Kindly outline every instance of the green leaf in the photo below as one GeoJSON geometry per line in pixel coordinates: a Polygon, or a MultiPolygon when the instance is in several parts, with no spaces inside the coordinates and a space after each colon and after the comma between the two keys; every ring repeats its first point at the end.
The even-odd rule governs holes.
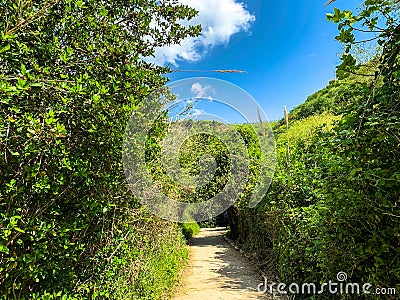
{"type": "Polygon", "coordinates": [[[17,227],[14,227],[13,229],[19,232],[24,233],[25,233],[25,231],[17,227]]]}
{"type": "Polygon", "coordinates": [[[0,54],[9,50],[10,50],[10,44],[9,44],[5,46],[1,49],[0,50],[0,54]]]}
{"type": "Polygon", "coordinates": [[[385,263],[383,259],[377,256],[374,257],[376,263],[374,264],[379,267],[385,265],[385,263]]]}
{"type": "Polygon", "coordinates": [[[357,173],[361,172],[363,170],[362,167],[358,167],[360,168],[353,169],[350,174],[351,175],[355,175],[357,173]]]}
{"type": "Polygon", "coordinates": [[[24,64],[22,64],[21,67],[21,71],[22,75],[26,75],[27,71],[26,73],[26,68],[24,64]]]}
{"type": "Polygon", "coordinates": [[[6,245],[0,244],[0,252],[4,253],[9,254],[9,250],[6,245]]]}

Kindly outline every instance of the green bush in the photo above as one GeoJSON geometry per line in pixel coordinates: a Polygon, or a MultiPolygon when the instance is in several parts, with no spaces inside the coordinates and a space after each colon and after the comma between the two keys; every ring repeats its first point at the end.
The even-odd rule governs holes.
{"type": "Polygon", "coordinates": [[[194,236],[200,232],[200,227],[198,223],[196,222],[192,222],[188,223],[182,223],[181,226],[183,234],[187,240],[194,236]]]}
{"type": "MultiPolygon", "coordinates": [[[[176,42],[189,35],[197,35],[199,27],[184,28],[177,20],[192,18],[196,13],[193,9],[170,2],[148,1],[87,1],[63,0],[59,1],[1,1],[0,6],[0,63],[2,70],[0,77],[0,174],[0,279],[1,299],[26,299],[30,298],[49,299],[56,297],[89,298],[115,298],[118,281],[110,281],[108,285],[97,290],[102,284],[104,271],[111,278],[116,278],[117,274],[131,274],[132,261],[144,253],[149,253],[149,247],[154,247],[157,259],[171,261],[171,270],[175,270],[174,260],[178,265],[183,251],[180,245],[181,235],[158,236],[157,246],[143,241],[154,237],[154,227],[160,226],[139,205],[126,186],[121,160],[122,141],[125,127],[130,116],[151,91],[164,84],[166,79],[160,75],[168,70],[144,62],[140,59],[153,54],[155,47],[176,42]],[[153,20],[169,19],[154,29],[150,28],[149,23],[153,20]]],[[[139,273],[163,264],[159,262],[151,265],[142,264],[139,273]]],[[[162,223],[168,230],[177,229],[174,224],[162,223]]],[[[154,284],[164,285],[165,282],[155,280],[154,284]]],[[[163,273],[175,273],[167,270],[163,273]]]]}
{"type": "Polygon", "coordinates": [[[120,254],[112,259],[112,263],[109,264],[105,270],[99,270],[99,280],[95,289],[95,294],[102,298],[102,295],[109,295],[113,299],[164,299],[169,296],[174,285],[180,276],[180,272],[185,265],[188,255],[186,244],[177,224],[172,225],[168,222],[154,219],[150,216],[135,224],[135,232],[127,238],[120,248],[120,254]]]}
{"type": "MultiPolygon", "coordinates": [[[[287,131],[283,121],[274,124],[277,135],[277,162],[276,173],[270,189],[260,205],[253,209],[235,207],[235,232],[233,236],[257,254],[261,260],[266,259],[266,249],[271,248],[281,280],[286,283],[293,282],[300,284],[308,282],[320,283],[336,280],[336,274],[341,271],[349,274],[348,282],[370,283],[375,287],[390,287],[399,290],[400,274],[399,256],[400,208],[399,202],[400,196],[400,155],[398,148],[400,141],[400,111],[399,107],[400,91],[400,64],[399,25],[394,21],[399,4],[391,1],[365,1],[364,8],[356,18],[350,11],[337,10],[328,17],[339,24],[340,35],[336,38],[347,45],[342,64],[338,68],[338,76],[343,84],[339,90],[332,84],[292,112],[294,117],[287,131]],[[377,18],[383,10],[388,20],[378,39],[383,50],[376,67],[358,65],[350,53],[355,38],[352,33],[354,23],[361,22],[373,29],[376,24],[377,18]],[[325,103],[343,103],[333,110],[337,117],[327,114],[318,115],[323,94],[334,97],[325,103]],[[318,129],[325,121],[324,117],[332,124],[318,129]],[[317,113],[309,117],[302,119],[305,115],[317,113]]],[[[343,295],[322,294],[318,295],[298,295],[300,299],[331,299],[346,298],[353,299],[355,295],[343,295]]],[[[365,295],[360,298],[377,299],[375,294],[365,295]]]]}

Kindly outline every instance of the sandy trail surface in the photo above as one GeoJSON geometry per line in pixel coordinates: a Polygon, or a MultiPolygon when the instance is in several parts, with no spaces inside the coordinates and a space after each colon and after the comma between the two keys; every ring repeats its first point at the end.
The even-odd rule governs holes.
{"type": "Polygon", "coordinates": [[[189,247],[190,253],[190,259],[187,267],[183,274],[182,282],[173,300],[205,300],[209,299],[224,300],[247,299],[269,299],[264,295],[257,292],[257,285],[263,281],[257,271],[241,253],[233,248],[224,238],[226,231],[222,228],[213,228],[209,229],[202,229],[199,234],[194,237],[189,247]]]}

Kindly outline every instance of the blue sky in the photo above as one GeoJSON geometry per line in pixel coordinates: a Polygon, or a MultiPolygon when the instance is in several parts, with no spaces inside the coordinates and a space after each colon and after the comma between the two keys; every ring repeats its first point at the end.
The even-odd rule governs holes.
{"type": "Polygon", "coordinates": [[[304,101],[311,94],[326,86],[329,80],[335,78],[335,67],[338,63],[342,47],[335,39],[337,32],[337,25],[326,20],[326,13],[333,12],[334,7],[355,10],[363,2],[352,0],[338,0],[328,6],[323,6],[324,0],[279,1],[243,0],[179,0],[200,10],[200,15],[195,21],[202,23],[204,29],[201,38],[185,40],[181,46],[160,49],[156,53],[155,63],[164,64],[171,64],[172,69],[187,70],[239,69],[248,72],[244,74],[227,74],[200,72],[168,74],[168,77],[173,81],[190,77],[211,77],[225,80],[237,85],[253,96],[263,109],[270,121],[282,118],[284,104],[290,110],[304,101]]]}

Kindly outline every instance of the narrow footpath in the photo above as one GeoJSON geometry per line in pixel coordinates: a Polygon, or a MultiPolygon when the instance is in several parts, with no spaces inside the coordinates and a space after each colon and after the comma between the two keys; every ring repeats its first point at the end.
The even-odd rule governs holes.
{"type": "Polygon", "coordinates": [[[233,248],[224,238],[226,231],[220,228],[213,228],[209,229],[202,229],[199,234],[194,237],[191,246],[189,246],[190,254],[189,264],[183,274],[182,281],[182,285],[179,289],[173,300],[211,300],[272,299],[256,291],[258,284],[262,282],[262,278],[257,275],[257,271],[241,253],[233,248]]]}

